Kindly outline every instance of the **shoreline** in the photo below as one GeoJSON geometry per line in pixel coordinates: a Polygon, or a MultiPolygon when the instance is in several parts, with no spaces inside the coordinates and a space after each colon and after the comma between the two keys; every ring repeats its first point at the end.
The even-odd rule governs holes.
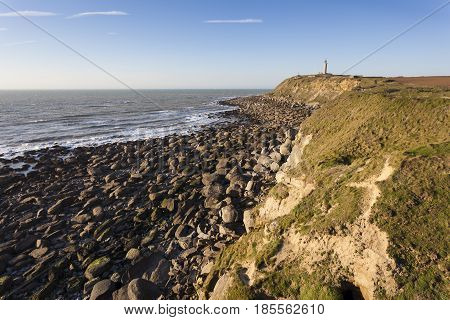
{"type": "Polygon", "coordinates": [[[225,116],[236,117],[236,121],[207,127],[189,134],[107,144],[91,147],[78,147],[71,150],[59,147],[30,152],[13,159],[11,163],[37,161],[32,171],[25,176],[4,167],[0,170],[0,187],[3,199],[0,203],[0,274],[2,284],[0,294],[7,299],[133,299],[136,291],[150,299],[198,299],[196,287],[204,281],[216,257],[224,247],[232,243],[245,233],[242,212],[256,206],[274,183],[275,174],[288,157],[298,124],[314,110],[306,106],[272,104],[263,96],[232,99],[239,110],[225,112],[225,116]],[[288,107],[298,116],[282,120],[288,107]]]}
{"type": "Polygon", "coordinates": [[[188,136],[197,132],[205,130],[209,128],[219,128],[223,126],[227,126],[235,121],[238,121],[239,113],[235,110],[231,110],[227,111],[220,111],[208,114],[206,118],[220,118],[221,122],[209,124],[203,124],[195,128],[175,133],[170,133],[166,135],[120,141],[113,141],[105,143],[95,144],[90,144],[78,146],[72,146],[56,143],[51,146],[36,149],[32,149],[14,152],[14,156],[9,156],[6,154],[0,154],[0,175],[15,172],[19,174],[23,171],[30,169],[27,165],[36,164],[42,156],[45,156],[50,153],[57,153],[60,157],[63,160],[74,152],[76,153],[81,151],[90,152],[94,149],[117,145],[120,146],[136,143],[142,143],[146,141],[155,140],[175,136],[188,136]],[[18,166],[22,162],[26,166],[24,167],[18,166]]]}

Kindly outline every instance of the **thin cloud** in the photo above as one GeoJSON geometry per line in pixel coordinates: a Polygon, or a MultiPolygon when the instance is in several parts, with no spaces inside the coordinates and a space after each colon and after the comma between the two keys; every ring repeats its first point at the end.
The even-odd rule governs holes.
{"type": "Polygon", "coordinates": [[[116,36],[120,34],[116,32],[115,32],[108,32],[107,35],[112,36],[116,36]]]}
{"type": "Polygon", "coordinates": [[[56,16],[57,14],[53,12],[39,11],[30,11],[28,10],[26,11],[8,12],[4,13],[0,13],[0,17],[19,17],[23,16],[30,17],[39,17],[52,16],[56,16]]]}
{"type": "Polygon", "coordinates": [[[224,19],[212,20],[208,20],[204,21],[204,23],[213,24],[248,24],[263,23],[263,20],[261,19],[253,19],[247,18],[249,19],[235,19],[237,20],[229,19],[224,19]]]}
{"type": "Polygon", "coordinates": [[[16,42],[8,43],[3,44],[4,47],[11,47],[23,45],[32,44],[37,43],[37,41],[33,40],[29,40],[27,41],[16,42]]]}
{"type": "Polygon", "coordinates": [[[0,32],[2,31],[6,31],[9,29],[1,27],[0,28],[0,32]]]}
{"type": "Polygon", "coordinates": [[[78,18],[90,16],[125,16],[129,15],[128,13],[121,11],[106,11],[102,12],[84,12],[73,15],[68,17],[69,19],[74,18],[78,18]]]}

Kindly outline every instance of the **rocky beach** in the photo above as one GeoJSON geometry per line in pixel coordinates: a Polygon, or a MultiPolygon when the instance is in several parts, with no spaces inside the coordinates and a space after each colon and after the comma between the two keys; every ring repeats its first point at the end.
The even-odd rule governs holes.
{"type": "Polygon", "coordinates": [[[219,253],[246,233],[244,222],[244,212],[258,205],[275,182],[275,174],[288,157],[300,123],[317,108],[317,104],[306,105],[268,96],[254,96],[221,102],[226,105],[238,106],[239,110],[216,115],[230,120],[219,125],[205,127],[189,134],[76,148],[56,147],[30,152],[12,159],[0,159],[0,297],[6,299],[199,299],[198,289],[207,277],[219,253]]]}

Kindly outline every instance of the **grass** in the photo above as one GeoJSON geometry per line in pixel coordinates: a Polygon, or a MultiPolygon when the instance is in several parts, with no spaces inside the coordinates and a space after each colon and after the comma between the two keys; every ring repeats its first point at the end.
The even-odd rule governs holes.
{"type": "Polygon", "coordinates": [[[304,227],[305,230],[312,231],[312,230],[321,232],[328,231],[334,227],[352,223],[362,212],[362,208],[363,190],[350,187],[342,182],[330,185],[325,183],[321,188],[314,190],[312,194],[302,200],[292,211],[293,219],[297,227],[304,227]]]}
{"type": "Polygon", "coordinates": [[[204,287],[209,291],[212,290],[219,276],[227,271],[234,270],[236,266],[242,264],[247,261],[253,261],[258,269],[262,269],[270,265],[270,260],[278,251],[282,243],[280,237],[275,237],[264,243],[264,231],[260,229],[241,237],[238,241],[224,249],[220,254],[216,260],[212,270],[206,279],[204,287]]]}
{"type": "MultiPolygon", "coordinates": [[[[450,184],[448,167],[450,150],[449,103],[445,97],[450,95],[449,89],[409,87],[384,78],[360,78],[352,91],[341,90],[340,95],[336,95],[340,85],[347,89],[353,86],[353,82],[343,82],[342,78],[331,79],[330,84],[319,84],[326,77],[304,78],[295,77],[282,83],[272,95],[298,100],[307,99],[317,90],[323,90],[316,100],[322,102],[322,107],[314,112],[300,127],[304,135],[312,134],[312,141],[305,147],[300,164],[287,173],[292,176],[302,176],[315,185],[314,191],[300,201],[290,214],[276,219],[280,230],[268,238],[258,229],[242,237],[239,241],[225,249],[217,260],[215,270],[219,273],[232,269],[243,262],[254,261],[262,273],[269,271],[252,289],[254,293],[262,289],[267,295],[278,298],[311,299],[342,299],[338,283],[326,275],[330,266],[322,265],[309,275],[293,262],[280,266],[274,272],[271,262],[281,243],[283,232],[291,228],[303,234],[309,232],[332,233],[334,228],[349,224],[361,215],[366,190],[348,186],[352,183],[360,182],[380,173],[387,158],[396,170],[391,178],[378,184],[382,194],[373,208],[372,219],[389,237],[389,255],[395,259],[398,268],[394,272],[395,279],[400,289],[395,296],[387,296],[380,287],[377,291],[378,298],[422,299],[446,299],[450,298],[448,278],[446,273],[450,266],[448,260],[448,224],[450,196],[450,184]]],[[[288,191],[282,183],[271,189],[271,196],[281,200],[288,196],[288,191]]],[[[235,296],[249,296],[239,286],[235,296]]]]}
{"type": "Polygon", "coordinates": [[[349,182],[361,181],[379,172],[385,159],[389,156],[391,165],[400,168],[391,180],[380,184],[382,195],[378,202],[375,221],[388,235],[390,242],[389,253],[396,261],[400,271],[396,273],[396,279],[401,289],[395,298],[416,299],[436,299],[449,297],[449,285],[445,273],[448,256],[448,224],[450,196],[448,170],[447,166],[450,148],[449,112],[448,101],[442,98],[449,91],[438,89],[422,90],[415,88],[406,88],[395,83],[384,83],[368,88],[371,83],[362,81],[360,91],[345,93],[314,113],[302,126],[302,132],[313,135],[313,139],[303,152],[303,161],[292,175],[307,173],[317,184],[316,190],[308,197],[302,200],[293,211],[290,223],[305,231],[313,230],[326,231],[340,224],[351,222],[361,214],[363,190],[346,187],[349,182]],[[326,215],[320,214],[323,209],[329,209],[326,215]]]}
{"type": "Polygon", "coordinates": [[[252,289],[244,283],[241,279],[239,275],[239,271],[234,271],[232,277],[233,277],[232,284],[232,285],[227,292],[225,298],[228,300],[253,300],[255,299],[255,295],[252,289]]]}
{"type": "Polygon", "coordinates": [[[410,299],[446,299],[450,297],[448,280],[446,276],[449,250],[448,245],[449,236],[448,227],[450,212],[449,206],[450,200],[450,178],[448,174],[448,143],[432,147],[426,146],[418,148],[413,152],[409,152],[410,156],[402,162],[400,168],[395,174],[390,181],[382,186],[382,196],[377,204],[374,219],[381,229],[387,232],[391,241],[389,249],[390,255],[396,260],[399,270],[396,279],[401,289],[399,298],[410,299]]]}
{"type": "Polygon", "coordinates": [[[267,242],[264,242],[263,230],[259,230],[246,235],[245,235],[237,242],[229,246],[223,251],[221,253],[216,261],[215,268],[218,272],[230,268],[236,260],[241,262],[249,260],[255,261],[257,267],[262,268],[268,265],[270,258],[276,254],[281,244],[281,237],[274,237],[267,242]]]}
{"type": "Polygon", "coordinates": [[[327,81],[324,81],[325,76],[307,77],[297,76],[284,81],[270,94],[274,96],[286,98],[294,100],[294,101],[309,102],[313,101],[322,103],[334,98],[341,93],[347,90],[350,90],[359,84],[360,80],[356,79],[351,79],[347,77],[326,77],[327,81]]]}
{"type": "Polygon", "coordinates": [[[405,155],[412,156],[437,156],[446,155],[450,154],[450,142],[448,141],[440,144],[432,144],[424,146],[419,147],[405,152],[405,155]]]}
{"type": "Polygon", "coordinates": [[[267,272],[267,276],[258,281],[252,286],[246,285],[239,276],[239,268],[232,272],[232,284],[228,290],[225,297],[229,300],[248,300],[257,299],[261,297],[270,298],[285,298],[299,300],[335,300],[343,298],[342,291],[339,284],[339,280],[329,280],[334,278],[326,269],[316,271],[310,274],[303,272],[299,272],[293,265],[279,270],[267,272]]]}
{"type": "Polygon", "coordinates": [[[367,159],[382,156],[387,153],[399,153],[431,143],[440,143],[446,141],[450,135],[448,127],[449,117],[448,102],[439,95],[433,96],[428,99],[411,99],[407,97],[388,97],[380,93],[371,94],[352,92],[343,95],[326,106],[318,110],[302,124],[302,132],[313,135],[313,141],[305,148],[303,165],[300,169],[313,173],[318,170],[317,166],[328,167],[343,164],[349,164],[358,159],[367,159]]]}
{"type": "Polygon", "coordinates": [[[287,186],[283,183],[278,183],[270,190],[269,195],[278,200],[282,200],[288,197],[289,195],[289,191],[287,186]]]}
{"type": "Polygon", "coordinates": [[[331,275],[325,270],[318,270],[310,274],[305,272],[301,272],[293,265],[271,273],[259,283],[257,286],[261,288],[267,296],[278,298],[285,298],[297,300],[331,300],[342,299],[342,295],[338,286],[339,285],[332,284],[329,279],[331,275]]]}
{"type": "Polygon", "coordinates": [[[257,252],[254,258],[257,268],[261,269],[265,267],[266,266],[270,265],[270,260],[279,250],[282,244],[282,240],[278,237],[274,237],[272,240],[262,246],[257,252]]]}

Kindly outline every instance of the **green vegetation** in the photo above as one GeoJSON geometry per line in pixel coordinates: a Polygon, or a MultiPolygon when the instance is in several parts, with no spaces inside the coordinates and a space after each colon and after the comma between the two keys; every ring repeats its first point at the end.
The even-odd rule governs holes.
{"type": "Polygon", "coordinates": [[[277,236],[272,237],[270,241],[266,242],[263,241],[264,237],[264,230],[258,230],[243,236],[240,240],[224,249],[216,260],[216,271],[221,271],[231,267],[235,261],[256,261],[256,266],[261,268],[268,264],[270,258],[274,256],[280,247],[281,243],[281,238],[277,236]]]}
{"type": "MultiPolygon", "coordinates": [[[[215,265],[205,281],[204,287],[208,290],[212,290],[214,285],[218,278],[218,275],[222,274],[227,270],[235,269],[238,261],[238,265],[242,264],[247,261],[255,263],[256,267],[261,269],[270,264],[270,260],[278,251],[282,243],[280,237],[278,236],[273,237],[270,241],[264,242],[264,230],[257,230],[241,237],[240,240],[229,246],[223,250],[216,260],[215,265]]],[[[241,289],[237,288],[238,293],[242,291],[241,289]]]]}
{"type": "Polygon", "coordinates": [[[227,290],[226,299],[229,300],[253,300],[256,298],[254,293],[252,289],[243,282],[239,275],[239,271],[237,271],[233,273],[233,280],[232,285],[228,291],[227,290]]]}
{"type": "Polygon", "coordinates": [[[270,297],[281,297],[298,300],[331,300],[342,299],[342,294],[338,286],[329,282],[331,276],[328,271],[324,270],[316,271],[310,274],[305,272],[301,272],[294,266],[290,266],[278,271],[272,272],[257,285],[259,287],[270,297]]]}
{"type": "Polygon", "coordinates": [[[277,86],[273,92],[269,94],[278,97],[286,98],[291,100],[303,102],[317,102],[324,103],[333,99],[334,99],[344,92],[351,90],[359,84],[361,80],[358,79],[340,76],[336,76],[330,77],[321,75],[311,76],[312,77],[298,76],[287,79],[277,86]]]}
{"type": "Polygon", "coordinates": [[[243,270],[238,268],[237,271],[232,272],[232,284],[226,293],[226,299],[233,300],[244,300],[257,299],[261,297],[298,299],[303,300],[312,300],[316,299],[325,300],[334,300],[343,298],[342,288],[339,280],[329,280],[334,278],[329,271],[325,269],[321,269],[309,274],[305,272],[300,272],[292,265],[284,269],[266,272],[267,276],[258,281],[251,286],[247,286],[238,274],[243,270]]]}
{"type": "Polygon", "coordinates": [[[342,175],[339,179],[332,182],[326,180],[321,180],[319,184],[321,188],[317,188],[313,192],[296,206],[293,210],[290,218],[296,227],[308,232],[312,230],[321,232],[328,231],[336,226],[352,223],[362,212],[363,196],[364,190],[348,186],[350,175],[342,175]]]}
{"type": "Polygon", "coordinates": [[[273,187],[269,193],[269,195],[278,200],[282,200],[288,197],[289,195],[289,191],[286,185],[282,183],[278,183],[273,187]]]}
{"type": "Polygon", "coordinates": [[[398,298],[407,299],[449,299],[449,284],[446,275],[448,259],[448,242],[449,238],[448,225],[450,213],[449,205],[450,201],[450,178],[448,174],[448,143],[433,147],[429,146],[420,147],[410,154],[423,154],[419,157],[409,157],[402,162],[400,168],[394,175],[390,181],[382,186],[382,196],[378,202],[374,219],[381,228],[388,233],[391,241],[389,253],[396,261],[400,270],[396,278],[398,284],[401,288],[398,298]],[[436,150],[446,150],[445,154],[440,155],[436,150]]]}
{"type": "Polygon", "coordinates": [[[450,154],[450,142],[444,142],[446,143],[437,144],[433,144],[416,148],[412,150],[405,151],[405,155],[412,156],[439,156],[446,155],[450,154]]]}
{"type": "Polygon", "coordinates": [[[303,154],[304,159],[302,167],[312,173],[317,170],[325,170],[337,165],[350,165],[356,160],[364,160],[383,156],[389,154],[397,155],[420,146],[432,143],[440,143],[446,141],[450,135],[448,127],[449,117],[448,101],[439,95],[430,97],[426,99],[413,99],[402,96],[389,97],[384,94],[376,93],[372,94],[356,92],[350,92],[331,102],[326,106],[318,110],[302,124],[302,131],[306,134],[313,134],[313,140],[303,154]]]}
{"type": "MultiPolygon", "coordinates": [[[[316,181],[317,189],[299,203],[289,218],[283,218],[305,232],[311,229],[329,231],[335,227],[352,221],[361,214],[363,189],[349,188],[348,183],[361,181],[379,173],[385,160],[389,157],[391,165],[399,168],[392,179],[379,184],[383,196],[378,201],[377,212],[374,220],[387,233],[390,242],[389,253],[396,260],[399,270],[395,278],[401,288],[396,298],[419,298],[432,299],[449,297],[449,284],[446,275],[448,255],[448,224],[450,196],[448,170],[447,166],[450,153],[449,107],[447,97],[449,90],[408,88],[400,84],[364,78],[355,91],[344,93],[338,98],[329,102],[303,123],[302,132],[313,135],[313,140],[304,151],[302,164],[290,174],[294,175],[305,172],[316,181]],[[328,214],[323,214],[323,210],[328,210],[328,214]]],[[[388,296],[380,294],[384,299],[388,296]]]]}
{"type": "Polygon", "coordinates": [[[224,269],[230,268],[235,261],[244,261],[252,258],[256,256],[258,247],[260,242],[263,237],[263,230],[258,230],[251,233],[242,236],[240,240],[229,246],[223,250],[219,256],[216,261],[216,270],[220,271],[224,269]]]}
{"type": "MultiPolygon", "coordinates": [[[[381,287],[376,290],[376,298],[422,299],[449,299],[448,225],[450,194],[449,162],[450,158],[449,96],[450,90],[441,88],[426,88],[410,87],[388,79],[374,78],[343,79],[343,77],[297,77],[284,81],[271,95],[291,99],[308,101],[318,92],[316,101],[320,101],[323,105],[300,126],[304,135],[312,134],[312,140],[304,149],[301,162],[287,173],[293,177],[304,177],[315,185],[314,191],[300,201],[290,214],[276,219],[279,230],[268,238],[261,229],[255,230],[224,250],[216,262],[216,272],[221,273],[245,262],[254,261],[264,276],[251,287],[253,297],[261,292],[276,298],[311,299],[340,299],[342,295],[339,284],[327,275],[330,265],[317,266],[310,274],[299,267],[301,263],[291,261],[274,266],[272,257],[278,252],[285,231],[293,228],[301,235],[314,231],[320,234],[333,234],[336,229],[344,229],[358,218],[366,206],[366,189],[353,187],[351,183],[358,183],[380,174],[386,159],[395,170],[394,174],[385,181],[376,183],[382,192],[372,210],[371,221],[387,233],[389,243],[388,254],[397,262],[393,274],[399,289],[394,295],[387,295],[381,287]]],[[[289,193],[285,185],[279,184],[270,191],[271,195],[277,199],[284,199],[289,193]]],[[[352,275],[346,271],[332,276],[351,279],[352,275]]],[[[251,296],[241,287],[234,296],[251,296]]]]}
{"type": "Polygon", "coordinates": [[[266,244],[258,251],[257,252],[254,259],[257,267],[261,269],[262,268],[270,264],[270,258],[272,258],[279,250],[281,246],[282,242],[280,238],[276,237],[274,237],[271,241],[266,244]]]}

